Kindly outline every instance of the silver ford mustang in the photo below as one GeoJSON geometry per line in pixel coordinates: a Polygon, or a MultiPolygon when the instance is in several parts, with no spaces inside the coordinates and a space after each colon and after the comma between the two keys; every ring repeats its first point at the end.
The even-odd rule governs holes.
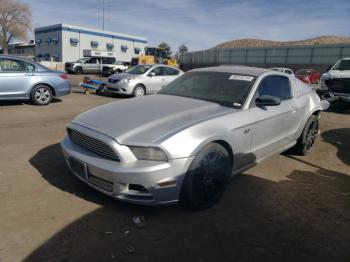
{"type": "Polygon", "coordinates": [[[294,77],[287,74],[265,69],[236,66],[222,66],[192,70],[186,73],[172,82],[155,95],[140,97],[104,105],[86,112],[75,118],[67,127],[67,135],[61,143],[64,156],[70,168],[75,175],[90,186],[110,196],[133,203],[154,205],[180,202],[193,209],[204,209],[213,205],[220,199],[230,178],[272,155],[291,149],[295,153],[303,155],[309,152],[314,143],[319,132],[319,122],[320,112],[328,108],[328,102],[322,101],[312,89],[294,77]]]}

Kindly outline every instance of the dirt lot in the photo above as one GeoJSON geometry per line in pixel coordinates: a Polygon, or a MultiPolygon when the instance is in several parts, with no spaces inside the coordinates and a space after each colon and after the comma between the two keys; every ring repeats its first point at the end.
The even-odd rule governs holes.
{"type": "MultiPolygon", "coordinates": [[[[75,89],[74,93],[45,107],[37,107],[24,103],[4,103],[0,104],[0,261],[121,261],[350,261],[350,108],[340,104],[331,112],[324,113],[321,122],[322,133],[317,145],[308,157],[279,155],[233,179],[220,203],[213,208],[200,212],[191,212],[178,206],[162,207],[142,207],[118,202],[91,189],[73,177],[66,167],[60,151],[59,142],[65,134],[65,125],[76,115],[95,106],[125,98],[112,98],[81,94],[75,89]],[[147,226],[139,230],[132,222],[132,217],[138,215],[145,216],[147,226]]],[[[75,76],[74,82],[80,80],[75,76]]]]}

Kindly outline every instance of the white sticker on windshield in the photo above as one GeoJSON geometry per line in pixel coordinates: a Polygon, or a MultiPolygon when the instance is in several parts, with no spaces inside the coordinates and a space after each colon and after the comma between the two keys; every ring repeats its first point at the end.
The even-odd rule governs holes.
{"type": "Polygon", "coordinates": [[[228,78],[231,80],[235,80],[246,81],[251,81],[255,78],[251,76],[239,75],[232,75],[228,78]]]}

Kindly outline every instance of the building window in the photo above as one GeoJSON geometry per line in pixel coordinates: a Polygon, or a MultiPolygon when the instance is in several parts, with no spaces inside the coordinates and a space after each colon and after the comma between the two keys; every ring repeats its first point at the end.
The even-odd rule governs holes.
{"type": "Polygon", "coordinates": [[[56,54],[51,57],[53,57],[53,61],[58,62],[59,58],[59,56],[60,55],[56,54]]]}
{"type": "Polygon", "coordinates": [[[97,48],[99,44],[97,41],[91,41],[91,47],[93,48],[97,48]]]}
{"type": "Polygon", "coordinates": [[[110,43],[107,43],[106,45],[107,51],[112,51],[114,48],[114,44],[110,43]]]}
{"type": "Polygon", "coordinates": [[[42,41],[41,39],[37,39],[36,41],[35,39],[35,43],[39,45],[43,42],[42,41]]]}
{"type": "Polygon", "coordinates": [[[135,48],[134,49],[134,53],[136,54],[140,54],[141,49],[137,47],[135,48]]]}
{"type": "Polygon", "coordinates": [[[42,56],[43,60],[48,61],[49,61],[50,55],[51,54],[47,53],[42,56]]]}
{"type": "Polygon", "coordinates": [[[57,38],[51,38],[51,42],[56,43],[56,44],[59,43],[59,39],[57,38]]]}
{"type": "Polygon", "coordinates": [[[79,41],[77,38],[70,38],[70,45],[76,47],[78,45],[79,41]]]}
{"type": "Polygon", "coordinates": [[[124,53],[126,53],[128,49],[128,46],[122,45],[121,47],[121,51],[124,53]]]}
{"type": "Polygon", "coordinates": [[[51,43],[51,38],[49,38],[44,41],[49,44],[51,43]]]}

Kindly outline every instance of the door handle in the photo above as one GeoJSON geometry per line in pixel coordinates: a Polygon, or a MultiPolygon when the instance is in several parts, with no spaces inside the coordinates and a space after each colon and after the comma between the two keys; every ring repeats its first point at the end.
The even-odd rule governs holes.
{"type": "Polygon", "coordinates": [[[36,74],[32,73],[29,73],[25,74],[25,76],[34,76],[36,74]]]}
{"type": "Polygon", "coordinates": [[[165,79],[160,79],[163,81],[165,81],[165,79]]]}

